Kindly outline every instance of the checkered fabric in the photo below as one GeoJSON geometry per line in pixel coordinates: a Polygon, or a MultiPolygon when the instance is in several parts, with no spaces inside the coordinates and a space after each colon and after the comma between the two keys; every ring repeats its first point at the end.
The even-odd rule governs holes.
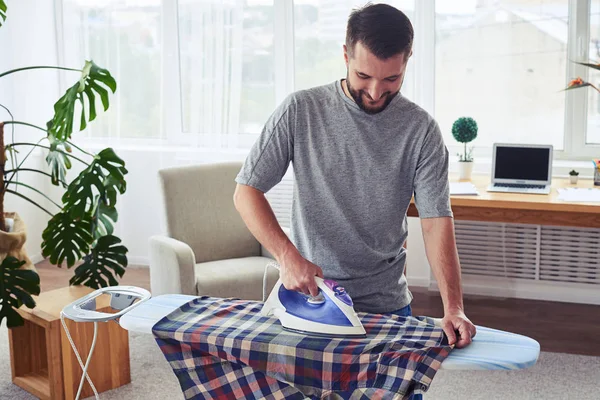
{"type": "Polygon", "coordinates": [[[312,336],[283,330],[277,318],[260,316],[263,302],[207,297],[199,297],[164,318],[153,327],[154,337],[179,380],[186,399],[373,399],[401,399],[427,390],[435,374],[451,349],[441,329],[435,326],[432,319],[427,317],[402,317],[390,314],[358,313],[367,334],[365,338],[329,338],[312,336]]]}

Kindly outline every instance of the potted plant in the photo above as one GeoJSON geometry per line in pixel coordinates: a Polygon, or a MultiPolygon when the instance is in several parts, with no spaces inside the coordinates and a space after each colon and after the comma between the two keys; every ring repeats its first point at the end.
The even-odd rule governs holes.
{"type": "Polygon", "coordinates": [[[464,154],[458,153],[459,159],[459,180],[470,180],[473,167],[472,147],[467,151],[467,143],[471,142],[477,137],[478,127],[476,121],[470,117],[460,117],[453,123],[452,130],[453,137],[460,143],[464,143],[464,154]]]}
{"type": "MultiPolygon", "coordinates": [[[[82,260],[69,282],[73,285],[80,284],[94,288],[118,284],[115,275],[123,276],[127,262],[127,248],[120,244],[121,240],[113,234],[113,228],[118,216],[116,208],[117,197],[126,191],[126,182],[124,177],[127,172],[124,161],[109,147],[94,155],[76,146],[71,140],[74,118],[78,119],[80,132],[97,117],[96,100],[100,101],[105,112],[109,107],[109,93],[116,91],[116,83],[110,72],[87,60],[82,70],[51,66],[33,66],[14,69],[0,74],[0,79],[19,72],[38,69],[59,69],[77,73],[74,83],[54,105],[54,114],[44,127],[17,120],[7,108],[0,104],[11,118],[0,123],[0,326],[5,317],[9,328],[23,325],[23,320],[15,310],[24,304],[31,309],[36,305],[31,296],[40,293],[40,279],[24,250],[25,236],[25,225],[17,213],[5,213],[4,200],[6,194],[20,197],[52,216],[42,234],[42,255],[49,258],[51,263],[60,266],[64,263],[69,269],[82,260]],[[53,185],[62,186],[64,192],[60,204],[49,197],[43,189],[30,186],[18,179],[20,174],[39,174],[48,176],[53,185]],[[45,158],[49,168],[39,169],[24,168],[23,164],[35,148],[43,148],[47,153],[45,158]],[[42,132],[40,140],[36,142],[19,141],[15,126],[25,129],[35,129],[42,132]],[[83,171],[68,184],[66,175],[73,162],[84,163],[83,171]],[[39,203],[39,198],[46,198],[52,208],[48,209],[39,203]],[[81,104],[81,111],[75,116],[76,102],[81,104]],[[10,128],[10,136],[4,134],[10,128]],[[79,154],[74,154],[73,149],[77,150],[79,154]]],[[[0,0],[0,28],[6,19],[7,9],[5,1],[0,0]]]]}
{"type": "Polygon", "coordinates": [[[575,171],[576,170],[572,170],[569,172],[570,178],[570,183],[572,184],[576,184],[578,180],[578,178],[579,172],[575,171]]]}

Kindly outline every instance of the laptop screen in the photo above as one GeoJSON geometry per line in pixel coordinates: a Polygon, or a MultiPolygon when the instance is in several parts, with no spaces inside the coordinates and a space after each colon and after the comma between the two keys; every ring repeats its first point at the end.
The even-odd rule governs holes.
{"type": "Polygon", "coordinates": [[[551,149],[547,148],[521,147],[497,146],[495,157],[495,179],[535,180],[538,181],[548,181],[549,165],[550,155],[551,149]]]}

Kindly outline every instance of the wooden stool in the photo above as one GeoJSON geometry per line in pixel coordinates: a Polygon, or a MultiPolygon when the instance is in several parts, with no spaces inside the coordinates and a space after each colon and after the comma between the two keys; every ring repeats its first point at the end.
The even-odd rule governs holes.
{"type": "MultiPolygon", "coordinates": [[[[33,297],[37,306],[32,311],[24,306],[17,311],[25,320],[25,326],[9,329],[9,341],[12,376],[13,383],[41,399],[75,399],[82,374],[82,370],[72,349],[60,320],[60,313],[64,306],[92,292],[93,289],[81,286],[72,286],[45,292],[33,297]]],[[[114,321],[98,323],[98,333],[96,345],[88,371],[90,377],[99,393],[131,383],[128,332],[114,321]]],[[[94,328],[92,322],[80,323],[65,319],[67,327],[85,365],[92,342],[94,328]]],[[[98,311],[111,312],[109,295],[96,298],[98,311]]],[[[92,396],[93,392],[87,380],[83,387],[81,398],[92,396]]]]}

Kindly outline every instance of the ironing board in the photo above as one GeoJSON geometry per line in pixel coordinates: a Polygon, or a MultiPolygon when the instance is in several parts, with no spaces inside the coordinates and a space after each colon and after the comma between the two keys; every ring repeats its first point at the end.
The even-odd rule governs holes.
{"type": "MultiPolygon", "coordinates": [[[[462,349],[454,349],[441,365],[441,369],[448,370],[514,370],[528,368],[535,364],[539,356],[540,346],[538,342],[528,337],[485,327],[477,326],[477,334],[470,345],[462,349]]],[[[196,298],[196,296],[173,294],[154,297],[140,305],[121,317],[119,324],[125,329],[132,332],[152,334],[152,327],[163,318],[178,308],[196,298]]]]}

